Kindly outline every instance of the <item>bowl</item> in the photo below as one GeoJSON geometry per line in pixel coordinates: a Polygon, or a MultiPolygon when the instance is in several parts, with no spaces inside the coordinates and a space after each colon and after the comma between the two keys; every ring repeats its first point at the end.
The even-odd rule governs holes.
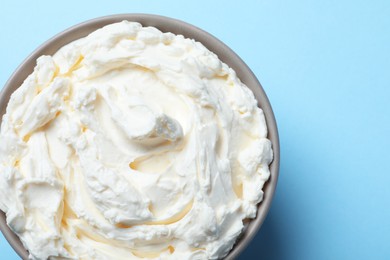
{"type": "MultiPolygon", "coordinates": [[[[210,34],[196,27],[185,22],[170,18],[156,15],[144,14],[119,14],[94,19],[74,26],[64,31],[50,39],[38,48],[28,57],[23,62],[16,70],[5,85],[0,94],[0,112],[1,118],[4,114],[11,94],[21,85],[28,75],[32,73],[35,66],[37,58],[43,55],[52,55],[63,46],[75,40],[86,36],[92,32],[106,25],[126,20],[138,22],[145,26],[153,26],[164,32],[171,32],[175,34],[180,34],[200,42],[213,52],[218,55],[218,58],[235,70],[241,81],[249,87],[253,92],[258,102],[259,107],[263,110],[268,128],[268,137],[271,141],[273,146],[274,159],[270,166],[271,177],[265,185],[263,189],[264,195],[263,201],[258,205],[258,212],[256,218],[248,221],[246,221],[244,230],[231,251],[225,259],[235,259],[241,253],[254,237],[264,221],[269,210],[276,188],[279,172],[280,151],[278,133],[276,122],[270,103],[260,83],[254,74],[238,55],[222,42],[210,34]]],[[[17,236],[11,231],[7,225],[4,213],[0,211],[0,229],[12,247],[19,255],[22,259],[28,259],[28,253],[17,236]]]]}

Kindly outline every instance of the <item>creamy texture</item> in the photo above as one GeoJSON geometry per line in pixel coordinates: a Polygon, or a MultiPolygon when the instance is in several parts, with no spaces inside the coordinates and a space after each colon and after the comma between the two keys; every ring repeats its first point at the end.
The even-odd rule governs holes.
{"type": "Polygon", "coordinates": [[[135,23],[125,21],[102,28],[62,48],[54,55],[40,57],[34,71],[12,95],[2,122],[0,140],[0,209],[6,212],[8,225],[21,239],[33,259],[136,259],[140,258],[163,259],[216,259],[224,257],[231,249],[243,228],[243,219],[255,217],[258,204],[263,198],[262,186],[270,175],[268,166],[272,159],[272,151],[262,110],[258,106],[253,94],[237,77],[234,71],[198,42],[135,23]]]}

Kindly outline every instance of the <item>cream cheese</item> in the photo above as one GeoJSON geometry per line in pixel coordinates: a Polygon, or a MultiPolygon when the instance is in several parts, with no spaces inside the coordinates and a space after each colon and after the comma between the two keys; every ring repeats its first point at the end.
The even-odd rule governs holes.
{"type": "Polygon", "coordinates": [[[243,219],[255,217],[258,204],[263,198],[262,188],[270,174],[268,166],[272,160],[272,150],[263,113],[258,106],[253,94],[237,77],[234,71],[200,43],[171,33],[163,33],[152,27],[143,27],[138,23],[124,21],[106,26],[83,38],[66,45],[53,55],[39,57],[34,71],[12,95],[1,124],[0,143],[0,209],[6,213],[8,226],[18,235],[30,254],[31,259],[158,259],[218,259],[226,256],[243,230],[243,219]]]}

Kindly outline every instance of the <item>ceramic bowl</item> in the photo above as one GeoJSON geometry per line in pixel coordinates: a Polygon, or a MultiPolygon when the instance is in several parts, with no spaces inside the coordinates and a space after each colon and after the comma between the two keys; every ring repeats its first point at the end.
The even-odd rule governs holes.
{"type": "MultiPolygon", "coordinates": [[[[268,128],[268,138],[272,141],[274,156],[274,160],[270,166],[271,176],[269,180],[265,185],[263,189],[264,193],[264,199],[258,206],[257,218],[251,220],[245,221],[245,228],[231,251],[225,259],[235,259],[245,248],[253,238],[261,226],[268,212],[275,192],[279,171],[279,165],[280,155],[278,133],[275,118],[269,101],[261,85],[254,74],[238,55],[222,42],[210,34],[194,26],[179,20],[161,16],[145,14],[120,14],[95,19],[85,22],[70,28],[50,39],[33,52],[16,70],[5,85],[0,95],[0,115],[2,116],[5,112],[7,104],[11,95],[33,71],[37,58],[43,55],[52,55],[63,46],[75,40],[86,36],[92,32],[106,25],[126,20],[139,22],[144,26],[153,26],[164,32],[171,32],[175,34],[181,34],[188,38],[192,38],[200,42],[217,55],[225,63],[235,70],[241,81],[249,87],[253,92],[258,102],[259,106],[264,112],[268,128]]],[[[24,259],[28,259],[28,253],[21,243],[17,236],[10,230],[6,223],[4,213],[0,211],[0,228],[7,240],[17,253],[24,259]]]]}

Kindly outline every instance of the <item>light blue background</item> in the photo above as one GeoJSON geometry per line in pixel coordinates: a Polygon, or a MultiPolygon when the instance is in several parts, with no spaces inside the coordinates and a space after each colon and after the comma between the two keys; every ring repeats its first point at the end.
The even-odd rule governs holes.
{"type": "MultiPolygon", "coordinates": [[[[89,0],[43,1],[14,1],[0,2],[0,86],[4,85],[9,76],[28,54],[51,36],[73,25],[88,19],[115,13],[136,12],[160,14],[184,20],[208,31],[226,43],[243,58],[259,78],[272,103],[279,127],[282,153],[280,179],[272,208],[261,230],[240,259],[285,259],[289,260],[354,259],[390,259],[390,29],[390,1],[331,1],[236,1],[153,1],[139,0],[93,1],[89,0]]],[[[10,260],[19,259],[0,234],[0,259],[10,260]]]]}

